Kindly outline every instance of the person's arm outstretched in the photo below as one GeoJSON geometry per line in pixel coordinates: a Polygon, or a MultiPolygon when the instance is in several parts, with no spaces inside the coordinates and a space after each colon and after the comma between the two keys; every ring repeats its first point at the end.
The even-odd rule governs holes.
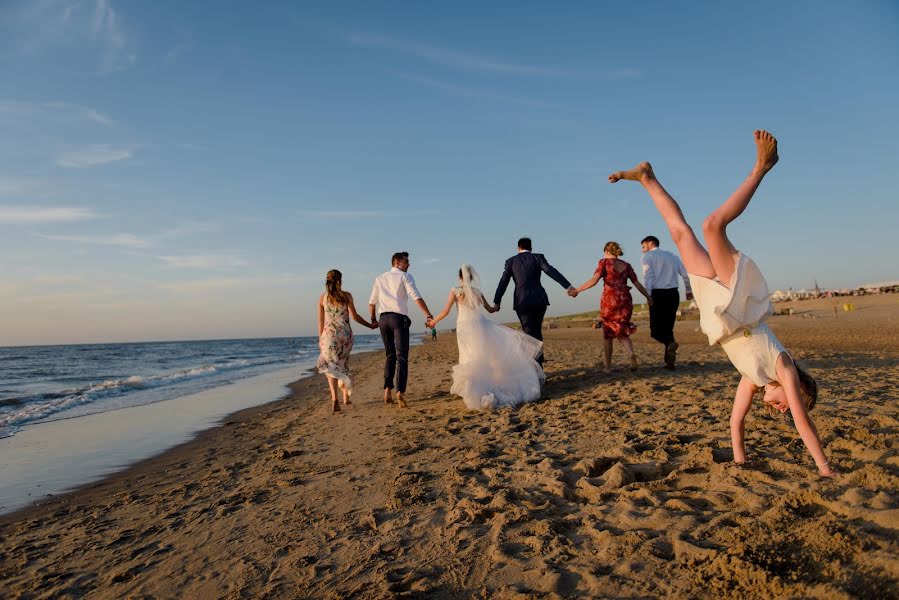
{"type": "Polygon", "coordinates": [[[494,313],[499,311],[500,309],[499,305],[491,306],[482,293],[481,295],[481,301],[485,309],[490,313],[494,313]]]}
{"type": "Polygon", "coordinates": [[[378,326],[374,323],[374,319],[367,321],[357,312],[352,295],[347,291],[348,303],[348,307],[351,317],[358,323],[368,328],[372,329],[376,329],[378,326]]]}
{"type": "Polygon", "coordinates": [[[378,281],[376,280],[373,286],[369,301],[370,317],[372,325],[377,326],[378,322],[376,313],[379,296],[379,290],[378,281]]]}
{"type": "Polygon", "coordinates": [[[734,459],[734,463],[745,463],[746,457],[744,442],[744,420],[750,409],[753,398],[758,389],[748,378],[742,377],[738,385],[730,418],[730,429],[734,459]]]}
{"type": "Polygon", "coordinates": [[[537,255],[539,264],[541,270],[567,290],[570,296],[575,297],[578,292],[562,274],[550,264],[548,262],[542,254],[537,255]]]}
{"type": "Polygon", "coordinates": [[[652,302],[651,296],[647,289],[640,282],[637,277],[635,272],[629,264],[627,268],[628,272],[628,276],[634,285],[647,300],[647,304],[651,306],[652,302]]]}
{"type": "Polygon", "coordinates": [[[430,323],[432,322],[433,318],[432,314],[417,287],[413,277],[408,273],[404,273],[403,281],[408,297],[413,300],[426,317],[426,326],[431,327],[430,323]]]}
{"type": "Polygon", "coordinates": [[[812,456],[821,475],[826,476],[834,476],[834,472],[830,467],[826,457],[817,431],[809,416],[801,397],[798,374],[791,358],[783,352],[776,362],[776,372],[778,380],[784,391],[794,424],[801,438],[812,456]]]}
{"type": "Polygon", "coordinates": [[[512,276],[512,259],[510,258],[505,263],[503,272],[494,297],[494,303],[498,309],[499,308],[502,298],[505,293],[512,276]]]}
{"type": "Polygon", "coordinates": [[[431,327],[435,327],[435,325],[448,316],[453,306],[457,302],[457,297],[454,291],[451,290],[448,297],[447,302],[445,306],[441,312],[435,317],[431,318],[431,327]]]}

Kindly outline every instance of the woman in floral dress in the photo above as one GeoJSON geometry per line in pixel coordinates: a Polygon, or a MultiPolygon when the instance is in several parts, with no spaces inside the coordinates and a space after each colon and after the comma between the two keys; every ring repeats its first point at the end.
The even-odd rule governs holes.
{"type": "Polygon", "coordinates": [[[630,336],[636,331],[636,327],[631,321],[633,306],[628,280],[651,302],[650,295],[638,279],[630,264],[618,258],[624,253],[617,242],[611,241],[604,246],[604,257],[599,262],[593,277],[579,287],[576,291],[581,292],[591,288],[603,278],[604,286],[600,308],[600,316],[604,339],[604,367],[606,372],[611,372],[611,362],[614,339],[618,339],[628,352],[632,371],[637,369],[637,362],[630,336]]]}
{"type": "Polygon", "coordinates": [[[320,296],[318,306],[318,322],[320,354],[317,364],[319,373],[326,375],[330,389],[333,413],[341,411],[337,395],[338,387],[342,393],[344,405],[352,404],[349,399],[352,392],[352,380],[349,365],[349,360],[353,345],[353,334],[350,322],[350,316],[357,322],[371,329],[377,328],[377,324],[369,322],[360,317],[355,308],[352,295],[348,292],[342,290],[342,273],[337,270],[332,270],[327,273],[326,282],[326,292],[320,296]]]}

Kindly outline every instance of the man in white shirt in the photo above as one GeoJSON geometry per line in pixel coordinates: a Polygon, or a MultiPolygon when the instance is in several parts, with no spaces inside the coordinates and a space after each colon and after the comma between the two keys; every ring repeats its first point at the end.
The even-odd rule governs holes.
{"type": "Polygon", "coordinates": [[[427,317],[426,326],[431,327],[433,317],[415,284],[414,278],[407,272],[410,265],[408,252],[398,252],[393,255],[391,270],[380,275],[375,280],[369,304],[372,323],[379,326],[386,353],[386,361],[384,375],[384,403],[393,403],[392,392],[396,375],[397,401],[400,407],[407,407],[405,395],[408,376],[409,332],[411,321],[408,315],[408,299],[413,300],[427,317]]]}
{"type": "Polygon", "coordinates": [[[643,253],[642,262],[645,286],[652,300],[650,304],[650,336],[665,346],[664,360],[666,369],[675,369],[677,345],[673,330],[680,301],[678,289],[678,275],[684,280],[687,301],[693,298],[688,275],[679,257],[669,252],[659,249],[659,240],[654,236],[647,236],[641,243],[643,253]]]}

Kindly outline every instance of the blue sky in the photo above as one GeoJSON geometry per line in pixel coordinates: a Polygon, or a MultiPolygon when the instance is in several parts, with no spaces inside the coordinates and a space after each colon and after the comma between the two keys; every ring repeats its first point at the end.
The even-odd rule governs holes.
{"type": "MultiPolygon", "coordinates": [[[[96,0],[34,1],[0,4],[0,344],[307,335],[315,332],[315,303],[328,268],[339,268],[362,310],[374,276],[386,268],[393,250],[411,251],[414,275],[435,313],[443,303],[461,261],[479,268],[489,296],[518,237],[526,234],[576,286],[590,276],[606,240],[617,239],[634,265],[639,263],[639,239],[654,233],[672,248],[660,220],[639,186],[605,183],[607,173],[647,159],[695,225],[743,179],[753,161],[752,130],[767,127],[780,139],[781,161],[731,235],[760,264],[772,288],[855,285],[899,277],[899,260],[893,247],[899,212],[893,175],[899,166],[899,4],[888,2],[649,3],[640,15],[627,3],[259,3],[199,3],[96,0]]],[[[571,301],[550,281],[551,315],[598,307],[599,288],[571,301]]],[[[499,317],[514,319],[509,300],[499,317]]]]}

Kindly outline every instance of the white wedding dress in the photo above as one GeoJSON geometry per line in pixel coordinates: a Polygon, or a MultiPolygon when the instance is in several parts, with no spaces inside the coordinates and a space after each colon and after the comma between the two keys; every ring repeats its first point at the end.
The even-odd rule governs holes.
{"type": "Polygon", "coordinates": [[[513,406],[539,399],[545,376],[542,368],[536,360],[542,351],[543,343],[521,332],[493,322],[484,313],[481,292],[476,273],[469,265],[463,265],[463,285],[453,289],[457,299],[457,340],[459,352],[459,364],[453,367],[453,381],[451,393],[461,397],[468,408],[478,410],[506,406],[513,406]]]}

